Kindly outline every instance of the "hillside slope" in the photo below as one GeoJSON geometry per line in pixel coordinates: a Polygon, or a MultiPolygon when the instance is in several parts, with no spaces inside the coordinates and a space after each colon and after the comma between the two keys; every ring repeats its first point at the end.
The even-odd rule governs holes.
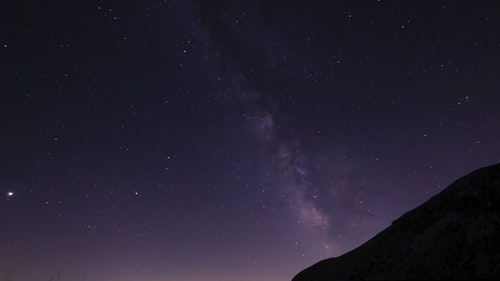
{"type": "Polygon", "coordinates": [[[456,279],[469,278],[476,279],[500,277],[500,163],[474,171],[461,178],[420,206],[408,212],[392,223],[392,225],[359,247],[339,257],[324,260],[304,270],[294,277],[292,281],[322,281],[372,279],[456,279]]]}

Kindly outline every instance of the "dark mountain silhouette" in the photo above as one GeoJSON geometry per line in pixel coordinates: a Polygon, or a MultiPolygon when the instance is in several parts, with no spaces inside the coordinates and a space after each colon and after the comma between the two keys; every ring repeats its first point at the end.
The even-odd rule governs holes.
{"type": "Polygon", "coordinates": [[[393,224],[359,247],[341,256],[324,260],[304,270],[294,277],[292,281],[320,281],[369,279],[374,280],[403,279],[488,279],[500,277],[500,163],[492,166],[481,168],[461,178],[420,206],[408,212],[392,223],[393,224]]]}

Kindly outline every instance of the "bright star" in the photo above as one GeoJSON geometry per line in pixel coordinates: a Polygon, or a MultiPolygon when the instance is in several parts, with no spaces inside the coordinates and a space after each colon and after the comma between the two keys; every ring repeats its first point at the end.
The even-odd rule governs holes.
{"type": "Polygon", "coordinates": [[[7,194],[8,197],[12,197],[14,194],[14,192],[10,192],[10,190],[7,194]]]}

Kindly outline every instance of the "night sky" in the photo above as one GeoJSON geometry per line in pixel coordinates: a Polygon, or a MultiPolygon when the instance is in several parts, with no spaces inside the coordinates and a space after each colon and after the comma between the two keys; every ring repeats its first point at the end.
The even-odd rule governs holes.
{"type": "Polygon", "coordinates": [[[457,178],[477,168],[500,162],[500,4],[495,1],[142,1],[19,1],[2,1],[0,9],[0,278],[21,281],[63,280],[85,281],[288,281],[302,269],[322,259],[343,254],[371,238],[397,218],[436,194],[457,178]]]}

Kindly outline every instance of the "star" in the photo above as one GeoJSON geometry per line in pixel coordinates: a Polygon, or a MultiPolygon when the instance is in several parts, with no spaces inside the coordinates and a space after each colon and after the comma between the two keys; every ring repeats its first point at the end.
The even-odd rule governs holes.
{"type": "Polygon", "coordinates": [[[10,191],[8,193],[7,191],[7,196],[10,197],[14,196],[14,192],[10,191]]]}

